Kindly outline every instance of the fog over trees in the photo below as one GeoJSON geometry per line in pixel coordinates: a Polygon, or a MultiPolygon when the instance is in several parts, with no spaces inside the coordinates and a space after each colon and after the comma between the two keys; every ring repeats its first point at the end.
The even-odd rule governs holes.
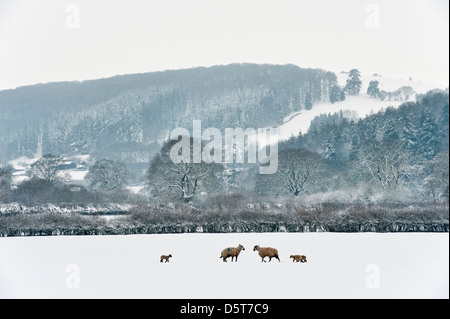
{"type": "MultiPolygon", "coordinates": [[[[150,86],[126,90],[127,85],[137,86],[134,76],[109,80],[124,91],[91,109],[82,107],[71,121],[69,114],[59,113],[50,121],[43,120],[38,125],[27,118],[27,124],[13,134],[5,133],[0,139],[3,160],[0,166],[0,234],[53,233],[52,225],[64,224],[59,232],[76,233],[120,233],[120,222],[110,224],[97,216],[112,215],[123,222],[124,232],[178,232],[209,228],[213,231],[305,231],[309,230],[378,231],[448,231],[449,173],[449,92],[436,90],[415,97],[415,102],[409,101],[411,92],[405,87],[395,92],[380,91],[377,80],[370,83],[367,92],[361,93],[361,79],[358,69],[351,70],[345,88],[338,87],[335,73],[293,67],[247,66],[234,66],[227,68],[190,70],[164,73],[160,83],[154,75],[140,78],[150,86]],[[401,97],[408,101],[397,108],[389,108],[361,119],[348,118],[341,112],[318,115],[311,123],[309,130],[278,143],[278,170],[273,174],[261,174],[258,163],[172,161],[171,152],[179,140],[167,140],[167,127],[184,126],[189,129],[193,121],[185,115],[199,116],[204,127],[228,128],[269,127],[294,111],[311,109],[318,102],[337,102],[345,99],[345,92],[349,95],[365,94],[372,99],[395,99],[401,97]],[[40,153],[33,148],[39,142],[29,135],[37,137],[46,153],[28,166],[26,179],[13,183],[15,171],[8,163],[9,156],[40,153]],[[86,151],[92,151],[86,166],[88,170],[82,182],[71,181],[65,158],[69,154],[82,154],[86,151]],[[51,212],[45,219],[42,211],[51,212]]],[[[189,154],[192,158],[193,137],[189,137],[189,154]]],[[[6,105],[15,98],[1,91],[8,97],[6,105]]]]}

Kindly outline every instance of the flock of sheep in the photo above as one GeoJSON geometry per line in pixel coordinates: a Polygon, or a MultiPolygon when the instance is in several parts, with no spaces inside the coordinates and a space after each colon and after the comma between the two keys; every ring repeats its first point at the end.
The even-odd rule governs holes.
{"type": "MultiPolygon", "coordinates": [[[[266,262],[265,258],[269,256],[269,263],[274,257],[280,261],[278,250],[274,248],[268,247],[261,247],[257,245],[253,247],[253,251],[258,251],[259,255],[262,259],[262,262],[266,262]]],[[[235,261],[237,262],[239,254],[245,249],[241,244],[237,247],[229,247],[222,250],[220,258],[222,258],[223,262],[227,262],[227,258],[231,257],[231,262],[235,261]]],[[[302,263],[307,262],[306,256],[302,255],[291,255],[290,258],[292,258],[294,262],[300,262],[302,263]]],[[[173,256],[171,254],[167,255],[162,255],[159,262],[169,262],[169,259],[173,256]]]]}

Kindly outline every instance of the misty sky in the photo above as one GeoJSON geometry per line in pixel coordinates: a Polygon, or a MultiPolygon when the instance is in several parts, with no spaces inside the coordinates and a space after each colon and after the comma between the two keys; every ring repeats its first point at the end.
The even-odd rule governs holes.
{"type": "Polygon", "coordinates": [[[244,62],[283,64],[292,63],[302,67],[322,68],[336,72],[357,68],[364,74],[379,73],[386,77],[409,78],[448,87],[449,69],[449,0],[319,0],[311,1],[277,0],[166,0],[162,1],[140,0],[115,1],[107,0],[0,0],[0,90],[25,85],[55,81],[92,79],[124,74],[244,62]]]}

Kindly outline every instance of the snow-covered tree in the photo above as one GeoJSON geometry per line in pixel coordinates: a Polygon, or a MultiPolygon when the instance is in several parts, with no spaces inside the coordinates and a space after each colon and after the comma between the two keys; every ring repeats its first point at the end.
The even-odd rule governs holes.
{"type": "Polygon", "coordinates": [[[306,150],[291,149],[287,149],[279,152],[279,164],[277,173],[269,175],[258,175],[257,190],[262,194],[282,194],[292,196],[297,196],[309,192],[314,192],[321,188],[324,184],[320,185],[319,180],[323,182],[326,178],[326,164],[320,155],[306,150]]]}
{"type": "MultiPolygon", "coordinates": [[[[174,163],[170,157],[170,153],[173,146],[178,141],[170,140],[163,147],[158,155],[154,157],[147,172],[147,183],[153,196],[163,198],[171,195],[171,194],[185,202],[191,202],[196,196],[202,192],[209,194],[213,194],[218,190],[223,188],[223,174],[224,168],[222,164],[200,162],[202,163],[193,163],[189,161],[183,161],[179,163],[174,163]]],[[[190,137],[191,153],[192,151],[193,139],[190,137]]]]}
{"type": "Polygon", "coordinates": [[[331,141],[329,139],[325,142],[324,147],[325,151],[324,152],[324,158],[328,160],[329,162],[333,162],[335,160],[336,156],[336,150],[331,141]]]}
{"type": "Polygon", "coordinates": [[[427,160],[433,159],[439,151],[438,149],[439,143],[439,135],[438,128],[437,124],[432,115],[429,111],[424,111],[420,119],[419,125],[417,130],[418,146],[416,149],[416,155],[427,160]]]}
{"type": "Polygon", "coordinates": [[[440,153],[431,161],[430,161],[425,169],[429,173],[425,178],[425,186],[428,194],[432,196],[435,201],[449,200],[449,150],[440,153]]]}
{"type": "Polygon", "coordinates": [[[31,165],[27,171],[27,175],[32,179],[42,179],[53,184],[62,183],[68,183],[70,180],[70,175],[66,174],[59,170],[59,166],[63,164],[63,159],[62,157],[50,154],[46,154],[41,158],[31,165]]]}
{"type": "Polygon", "coordinates": [[[397,122],[395,118],[387,118],[382,128],[383,137],[382,135],[382,137],[384,141],[392,142],[396,142],[399,140],[399,136],[397,132],[396,126],[397,122]]]}
{"type": "Polygon", "coordinates": [[[131,176],[130,172],[123,163],[116,161],[104,159],[95,162],[90,168],[84,179],[88,184],[90,188],[96,190],[109,191],[113,191],[122,189],[128,182],[131,176]]]}
{"type": "Polygon", "coordinates": [[[12,170],[13,170],[11,166],[5,166],[4,168],[0,162],[0,202],[2,202],[3,198],[9,194],[11,190],[12,176],[12,170]]]}
{"type": "Polygon", "coordinates": [[[385,190],[396,190],[400,185],[408,183],[412,178],[413,173],[417,173],[413,165],[410,164],[409,160],[411,155],[397,142],[390,140],[386,140],[381,143],[376,141],[367,142],[359,148],[358,157],[358,167],[356,168],[366,179],[385,190]]]}
{"type": "Polygon", "coordinates": [[[411,152],[415,146],[417,142],[415,129],[412,124],[410,119],[405,115],[403,113],[400,118],[400,122],[403,124],[400,137],[402,142],[402,143],[407,150],[411,152]]]}

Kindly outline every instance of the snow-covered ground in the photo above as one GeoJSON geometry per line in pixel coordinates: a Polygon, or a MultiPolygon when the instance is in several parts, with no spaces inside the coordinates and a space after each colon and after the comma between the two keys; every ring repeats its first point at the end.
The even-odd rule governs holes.
{"type": "Polygon", "coordinates": [[[449,234],[423,233],[403,233],[389,234],[367,233],[350,234],[336,233],[253,233],[249,234],[189,234],[157,235],[44,237],[0,238],[0,298],[218,298],[430,298],[449,298],[449,234]],[[282,262],[262,263],[253,245],[278,247],[282,262]],[[242,244],[247,249],[241,253],[238,263],[223,263],[219,258],[222,248],[242,244]],[[305,254],[309,263],[291,263],[290,254],[305,254]],[[173,254],[170,263],[162,264],[158,261],[161,254],[173,254]]]}

